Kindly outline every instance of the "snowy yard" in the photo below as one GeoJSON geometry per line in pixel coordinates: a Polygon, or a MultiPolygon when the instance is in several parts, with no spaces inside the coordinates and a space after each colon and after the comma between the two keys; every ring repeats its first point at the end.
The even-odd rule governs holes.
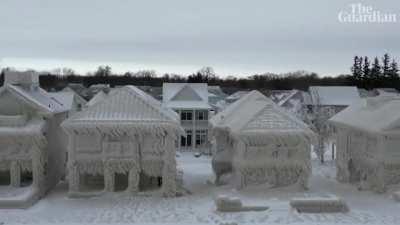
{"type": "Polygon", "coordinates": [[[368,191],[358,191],[356,187],[345,184],[340,184],[335,181],[335,168],[333,163],[329,161],[322,166],[314,159],[313,164],[313,173],[310,183],[310,190],[305,192],[296,187],[289,187],[281,189],[272,189],[257,187],[250,187],[243,191],[237,191],[229,186],[216,187],[211,184],[212,172],[210,158],[206,157],[195,158],[193,154],[187,153],[178,158],[178,163],[184,171],[184,177],[185,187],[193,194],[171,199],[162,199],[155,197],[141,196],[133,197],[120,193],[85,199],[70,199],[66,197],[67,188],[66,184],[61,184],[46,197],[27,210],[18,210],[0,209],[0,224],[87,224],[91,223],[116,224],[130,223],[145,224],[218,224],[236,221],[239,224],[388,224],[400,224],[400,203],[396,203],[391,197],[392,190],[384,194],[378,194],[368,191]],[[289,201],[292,197],[327,196],[332,194],[341,197],[346,200],[350,208],[350,212],[345,214],[300,214],[290,209],[289,201]],[[261,205],[266,205],[270,207],[268,211],[260,212],[223,213],[216,212],[213,200],[219,194],[240,197],[244,204],[261,205]]]}

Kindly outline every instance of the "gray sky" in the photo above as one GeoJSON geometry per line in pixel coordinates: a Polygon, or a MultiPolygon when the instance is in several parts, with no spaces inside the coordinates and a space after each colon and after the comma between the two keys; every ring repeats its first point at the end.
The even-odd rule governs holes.
{"type": "Polygon", "coordinates": [[[52,69],[56,67],[68,66],[79,72],[85,72],[96,69],[98,64],[110,64],[116,72],[143,69],[155,69],[158,73],[171,72],[187,74],[196,70],[203,66],[212,66],[219,75],[249,75],[253,73],[272,72],[278,73],[299,70],[313,71],[325,75],[348,73],[354,54],[373,56],[387,52],[400,60],[400,0],[362,1],[341,0],[275,1],[262,0],[258,1],[212,0],[191,1],[185,0],[154,1],[114,0],[64,0],[0,0],[0,55],[2,66],[13,66],[19,68],[52,69]],[[370,23],[357,24],[351,23],[340,23],[337,18],[340,11],[350,11],[350,4],[359,2],[371,6],[382,13],[397,13],[397,23],[374,24],[370,23]]]}

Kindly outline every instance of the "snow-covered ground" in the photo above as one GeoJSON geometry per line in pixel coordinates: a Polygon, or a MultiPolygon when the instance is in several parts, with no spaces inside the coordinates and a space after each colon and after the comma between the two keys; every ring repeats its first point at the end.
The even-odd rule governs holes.
{"type": "Polygon", "coordinates": [[[185,187],[193,194],[171,199],[161,199],[157,197],[141,196],[132,197],[122,193],[110,194],[103,196],[84,199],[70,199],[66,197],[67,188],[66,184],[61,184],[31,208],[23,210],[0,209],[0,224],[116,224],[214,224],[233,222],[240,224],[400,224],[400,203],[396,203],[391,197],[391,191],[385,194],[378,194],[368,191],[358,191],[356,187],[335,182],[335,168],[333,162],[329,161],[324,165],[320,165],[317,160],[313,160],[313,173],[310,183],[310,190],[303,191],[294,186],[280,189],[261,187],[251,187],[241,191],[237,191],[228,185],[216,187],[209,181],[213,179],[210,158],[203,156],[197,159],[191,153],[181,154],[177,161],[184,172],[185,187]],[[292,197],[325,196],[334,194],[346,200],[350,208],[350,212],[345,214],[300,214],[290,209],[289,201],[292,197]],[[220,194],[240,197],[244,204],[261,205],[268,205],[270,209],[263,212],[216,213],[213,199],[220,194]]]}

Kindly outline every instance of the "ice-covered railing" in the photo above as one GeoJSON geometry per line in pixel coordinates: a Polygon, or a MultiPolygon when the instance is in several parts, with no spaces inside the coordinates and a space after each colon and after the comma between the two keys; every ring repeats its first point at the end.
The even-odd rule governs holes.
{"type": "Polygon", "coordinates": [[[26,115],[0,115],[0,126],[22,126],[26,124],[27,119],[26,115]]]}

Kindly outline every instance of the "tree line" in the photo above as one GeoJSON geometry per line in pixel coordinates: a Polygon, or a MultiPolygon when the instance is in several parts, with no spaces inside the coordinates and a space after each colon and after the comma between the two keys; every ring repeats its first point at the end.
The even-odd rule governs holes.
{"type": "MultiPolygon", "coordinates": [[[[239,90],[250,90],[254,89],[263,91],[268,90],[288,90],[293,89],[308,90],[309,86],[328,86],[341,85],[346,86],[353,85],[362,88],[370,89],[382,87],[387,87],[399,89],[400,85],[399,72],[397,62],[386,53],[380,61],[376,56],[371,64],[367,56],[363,57],[355,56],[353,60],[353,64],[351,68],[351,74],[338,75],[334,77],[326,76],[320,76],[316,73],[304,71],[298,71],[282,74],[271,73],[257,74],[251,76],[240,78],[233,76],[228,76],[224,78],[218,77],[211,67],[205,67],[194,73],[186,76],[178,74],[165,74],[159,77],[154,70],[145,70],[134,72],[128,72],[121,74],[115,74],[110,66],[99,66],[97,70],[92,73],[81,75],[75,73],[72,69],[64,68],[54,73],[40,73],[40,86],[47,90],[61,90],[70,83],[80,83],[87,87],[96,84],[108,84],[112,87],[126,85],[149,86],[156,86],[160,87],[164,82],[189,83],[207,83],[210,85],[219,85],[225,92],[229,94],[239,90]]],[[[10,68],[4,68],[1,73],[0,82],[2,85],[4,78],[4,71],[10,68]]]]}
{"type": "Polygon", "coordinates": [[[397,88],[399,84],[399,70],[398,65],[395,59],[391,59],[390,55],[385,53],[380,61],[378,57],[375,57],[371,62],[368,56],[355,56],[353,60],[353,66],[351,67],[352,77],[354,82],[357,86],[369,89],[376,87],[390,87],[397,88]]]}

